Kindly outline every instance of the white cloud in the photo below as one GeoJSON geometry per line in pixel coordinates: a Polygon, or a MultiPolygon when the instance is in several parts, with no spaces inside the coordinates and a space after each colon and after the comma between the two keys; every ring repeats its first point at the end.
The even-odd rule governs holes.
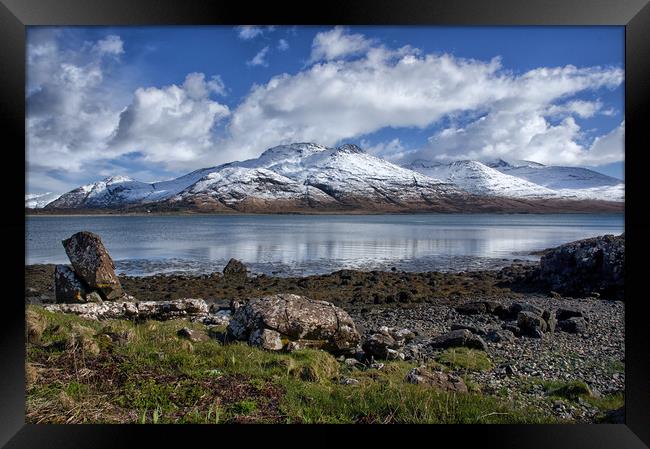
{"type": "MultiPolygon", "coordinates": [[[[550,116],[556,117],[574,114],[582,118],[588,118],[592,117],[601,111],[603,105],[601,101],[592,101],[574,100],[563,104],[557,105],[550,105],[546,112],[550,116]]],[[[606,115],[607,111],[603,113],[606,115]]]]}
{"type": "Polygon", "coordinates": [[[267,54],[269,50],[269,46],[266,46],[255,55],[251,60],[247,61],[247,65],[252,66],[268,66],[268,61],[265,59],[267,54]]]}
{"type": "Polygon", "coordinates": [[[625,142],[625,120],[620,125],[607,134],[596,138],[583,158],[584,165],[592,165],[597,166],[624,160],[625,142]]]}
{"type": "MultiPolygon", "coordinates": [[[[371,46],[358,58],[330,60],[315,64],[294,75],[285,74],[274,77],[265,85],[255,86],[247,97],[234,111],[228,127],[229,134],[220,144],[225,157],[253,157],[270,146],[295,141],[314,141],[329,145],[366,135],[386,127],[410,127],[425,128],[448,116],[453,122],[470,113],[482,117],[462,126],[456,125],[443,130],[431,138],[430,145],[417,152],[406,152],[401,148],[393,148],[398,154],[389,156],[385,148],[376,148],[388,157],[461,158],[492,158],[500,156],[549,162],[580,163],[585,151],[577,142],[584,137],[572,116],[586,117],[593,115],[600,107],[599,103],[576,100],[571,97],[583,91],[617,87],[622,82],[623,72],[620,68],[606,67],[579,68],[572,66],[534,69],[518,76],[502,69],[499,57],[486,61],[463,59],[448,55],[421,55],[419,50],[407,47],[392,51],[381,46],[371,46]],[[556,103],[555,115],[562,114],[560,123],[553,125],[545,118],[556,103]]],[[[343,41],[351,40],[338,27],[332,35],[343,41]]],[[[324,50],[318,54],[327,59],[343,54],[341,50],[327,54],[324,50]]],[[[319,49],[324,41],[320,33],[313,46],[319,49]]],[[[352,41],[367,42],[361,35],[352,41]]]]}
{"type": "Polygon", "coordinates": [[[80,171],[85,162],[101,158],[107,143],[119,120],[119,110],[114,109],[114,98],[102,88],[104,81],[104,56],[115,52],[96,52],[91,49],[72,54],[59,48],[56,33],[39,35],[30,41],[28,48],[28,86],[26,128],[27,160],[29,171],[28,182],[37,171],[55,170],[80,171]]]}
{"type": "Polygon", "coordinates": [[[258,36],[263,34],[264,30],[262,27],[259,26],[247,25],[237,27],[238,33],[239,38],[245,40],[249,40],[253,39],[258,36]]]}
{"type": "Polygon", "coordinates": [[[123,46],[123,42],[119,36],[114,35],[110,35],[105,38],[100,40],[95,43],[94,48],[98,53],[102,54],[119,55],[124,53],[123,46]]]}
{"type": "Polygon", "coordinates": [[[122,112],[116,132],[109,145],[112,151],[122,153],[140,152],[145,160],[162,163],[176,168],[184,166],[191,167],[213,147],[212,132],[213,127],[230,113],[228,107],[210,99],[209,95],[214,89],[202,73],[190,73],[181,86],[173,85],[162,88],[151,87],[137,89],[132,103],[122,112]]]}
{"type": "MultiPolygon", "coordinates": [[[[409,149],[397,138],[373,145],[361,142],[372,153],[392,160],[425,159],[491,158],[532,159],[543,163],[582,164],[602,164],[623,160],[624,123],[586,147],[587,138],[575,119],[614,113],[599,101],[587,101],[575,98],[580,92],[617,87],[623,82],[623,70],[613,67],[578,68],[573,66],[540,68],[518,75],[503,69],[499,57],[488,61],[464,59],[445,54],[424,54],[412,47],[389,49],[359,34],[351,34],[339,27],[317,35],[312,45],[313,64],[294,74],[281,74],[260,85],[256,85],[233,111],[210,97],[227,94],[223,81],[217,76],[208,78],[202,73],[189,73],[181,85],[139,88],[127,95],[107,85],[110,81],[106,60],[125,51],[119,36],[108,36],[76,52],[60,50],[55,32],[28,42],[28,106],[27,129],[29,180],[39,183],[44,190],[59,191],[62,179],[47,177],[54,170],[71,177],[92,167],[94,172],[118,170],[110,161],[135,151],[153,167],[179,171],[257,156],[267,148],[284,143],[310,140],[327,145],[360,138],[387,127],[424,129],[446,119],[445,128],[435,133],[423,149],[409,149]]],[[[265,47],[247,63],[266,66],[270,46],[265,47]]],[[[261,34],[253,27],[241,27],[238,33],[254,37],[261,34]]]]}
{"type": "Polygon", "coordinates": [[[349,34],[344,27],[338,26],[329,31],[318,33],[314,39],[312,44],[311,61],[328,60],[338,59],[347,56],[361,53],[369,49],[373,42],[372,40],[368,39],[362,34],[349,34]]]}
{"type": "Polygon", "coordinates": [[[280,39],[278,42],[277,47],[279,51],[285,51],[289,49],[289,44],[287,40],[285,39],[280,39]]]}

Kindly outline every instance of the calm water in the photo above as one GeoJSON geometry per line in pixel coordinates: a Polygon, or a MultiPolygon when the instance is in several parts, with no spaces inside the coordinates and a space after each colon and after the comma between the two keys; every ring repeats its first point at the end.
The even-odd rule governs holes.
{"type": "Polygon", "coordinates": [[[76,232],[86,230],[99,233],[115,262],[118,273],[137,275],[179,272],[205,273],[222,270],[226,262],[232,257],[242,260],[256,273],[291,275],[326,273],[345,268],[388,270],[393,267],[404,271],[453,270],[461,271],[505,266],[515,259],[536,260],[528,252],[554,246],[574,240],[605,234],[621,234],[624,230],[623,214],[567,215],[477,215],[455,214],[445,215],[423,214],[413,215],[330,216],[162,216],[28,217],[26,235],[26,263],[68,263],[61,241],[76,232]]]}

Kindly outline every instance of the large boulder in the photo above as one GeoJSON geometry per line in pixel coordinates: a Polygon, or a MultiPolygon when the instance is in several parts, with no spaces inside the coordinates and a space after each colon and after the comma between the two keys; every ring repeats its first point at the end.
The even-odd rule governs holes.
{"type": "Polygon", "coordinates": [[[54,272],[55,290],[56,303],[81,303],[86,302],[85,298],[88,290],[84,283],[68,265],[56,265],[54,272]]]}
{"type": "Polygon", "coordinates": [[[251,334],[267,329],[277,332],[288,341],[305,342],[304,346],[317,347],[333,352],[345,352],[355,349],[360,340],[360,336],[351,317],[343,310],[328,302],[315,300],[292,294],[277,294],[259,298],[254,298],[242,305],[234,312],[227,328],[228,336],[234,340],[250,341],[251,334]]]}
{"type": "Polygon", "coordinates": [[[120,282],[114,270],[114,264],[111,258],[98,235],[86,231],[82,231],[75,234],[62,242],[69,259],[76,273],[85,283],[90,289],[98,291],[104,300],[116,300],[124,296],[120,282]]]}
{"type": "Polygon", "coordinates": [[[437,348],[464,347],[482,350],[486,350],[487,346],[484,340],[479,336],[472,334],[468,329],[458,329],[437,337],[430,342],[430,346],[437,348]]]}
{"type": "Polygon", "coordinates": [[[624,261],[625,245],[624,234],[619,236],[607,235],[573,242],[545,251],[540,261],[539,275],[541,280],[552,290],[567,296],[583,297],[595,293],[607,298],[623,299],[624,287],[624,261]]]}

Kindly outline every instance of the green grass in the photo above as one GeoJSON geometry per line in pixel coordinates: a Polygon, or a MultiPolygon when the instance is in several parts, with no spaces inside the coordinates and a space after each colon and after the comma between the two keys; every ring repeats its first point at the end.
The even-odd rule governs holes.
{"type": "MultiPolygon", "coordinates": [[[[222,345],[215,339],[192,343],[175,335],[181,327],[206,330],[205,325],[179,320],[136,324],[128,321],[113,320],[98,322],[69,315],[54,314],[30,305],[31,316],[44,325],[38,340],[28,344],[27,356],[30,379],[27,388],[27,421],[31,423],[212,423],[243,422],[326,423],[380,422],[384,423],[537,423],[554,421],[538,410],[516,408],[504,398],[473,393],[459,394],[446,393],[427,386],[407,384],[403,378],[414,365],[404,361],[387,362],[382,370],[358,370],[342,365],[327,352],[305,349],[290,354],[268,352],[240,343],[222,345]],[[127,343],[111,340],[105,332],[128,334],[127,343]],[[337,382],[342,376],[358,379],[359,385],[342,385],[337,382]]],[[[491,362],[482,351],[454,349],[442,354],[438,363],[431,362],[432,368],[477,371],[490,368],[491,362]]]]}
{"type": "Polygon", "coordinates": [[[552,397],[567,399],[575,402],[578,398],[584,398],[591,397],[591,391],[585,382],[576,380],[570,381],[561,381],[552,380],[548,381],[543,381],[542,384],[547,394],[552,397]]]}
{"type": "Polygon", "coordinates": [[[441,353],[435,360],[453,370],[460,370],[469,372],[474,371],[486,371],[492,369],[493,365],[487,354],[483,351],[465,348],[459,347],[461,348],[450,348],[441,353]]]}

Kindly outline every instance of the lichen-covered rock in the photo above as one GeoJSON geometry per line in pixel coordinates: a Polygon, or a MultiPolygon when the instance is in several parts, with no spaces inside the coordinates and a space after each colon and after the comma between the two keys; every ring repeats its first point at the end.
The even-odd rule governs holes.
{"type": "Polygon", "coordinates": [[[479,336],[472,334],[468,329],[458,329],[437,337],[430,342],[430,346],[437,348],[464,347],[482,350],[486,350],[487,346],[484,340],[479,336]]]}
{"type": "Polygon", "coordinates": [[[44,305],[45,309],[53,312],[77,314],[82,317],[95,320],[114,319],[131,319],[142,321],[149,319],[156,320],[165,320],[181,318],[203,317],[208,315],[209,311],[207,303],[201,299],[189,298],[169,301],[123,302],[112,302],[77,304],[60,304],[44,305]]]}
{"type": "Polygon", "coordinates": [[[75,234],[62,242],[66,252],[75,272],[85,283],[90,289],[99,291],[104,300],[114,300],[118,299],[124,295],[120,282],[114,270],[114,264],[111,258],[98,235],[86,231],[82,231],[75,234]]]}
{"type": "Polygon", "coordinates": [[[308,341],[313,345],[317,344],[320,348],[334,352],[353,350],[359,342],[360,336],[351,317],[343,310],[328,302],[312,300],[308,298],[292,294],[278,294],[252,299],[242,305],[234,312],[227,329],[230,337],[236,340],[248,341],[252,333],[257,330],[267,329],[276,331],[289,340],[308,341]]]}
{"type": "Polygon", "coordinates": [[[423,366],[411,369],[405,379],[406,382],[415,384],[428,385],[444,391],[449,391],[461,393],[467,393],[468,389],[466,384],[461,378],[450,373],[446,373],[439,371],[433,371],[423,366]]]}
{"type": "Polygon", "coordinates": [[[237,259],[231,258],[223,270],[223,274],[225,279],[231,281],[244,281],[247,277],[247,269],[245,265],[237,259]]]}
{"type": "Polygon", "coordinates": [[[567,296],[576,296],[581,297],[596,293],[608,298],[623,299],[624,289],[624,265],[625,245],[624,234],[619,236],[607,235],[573,242],[546,251],[540,260],[539,276],[541,280],[547,284],[548,288],[567,296]]]}
{"type": "Polygon", "coordinates": [[[55,296],[57,303],[82,303],[86,302],[85,297],[88,291],[83,282],[68,265],[56,265],[54,272],[55,296]]]}
{"type": "Polygon", "coordinates": [[[282,349],[283,345],[280,333],[269,329],[257,329],[251,333],[248,341],[251,346],[256,346],[267,350],[274,351],[278,351],[282,349]]]}

